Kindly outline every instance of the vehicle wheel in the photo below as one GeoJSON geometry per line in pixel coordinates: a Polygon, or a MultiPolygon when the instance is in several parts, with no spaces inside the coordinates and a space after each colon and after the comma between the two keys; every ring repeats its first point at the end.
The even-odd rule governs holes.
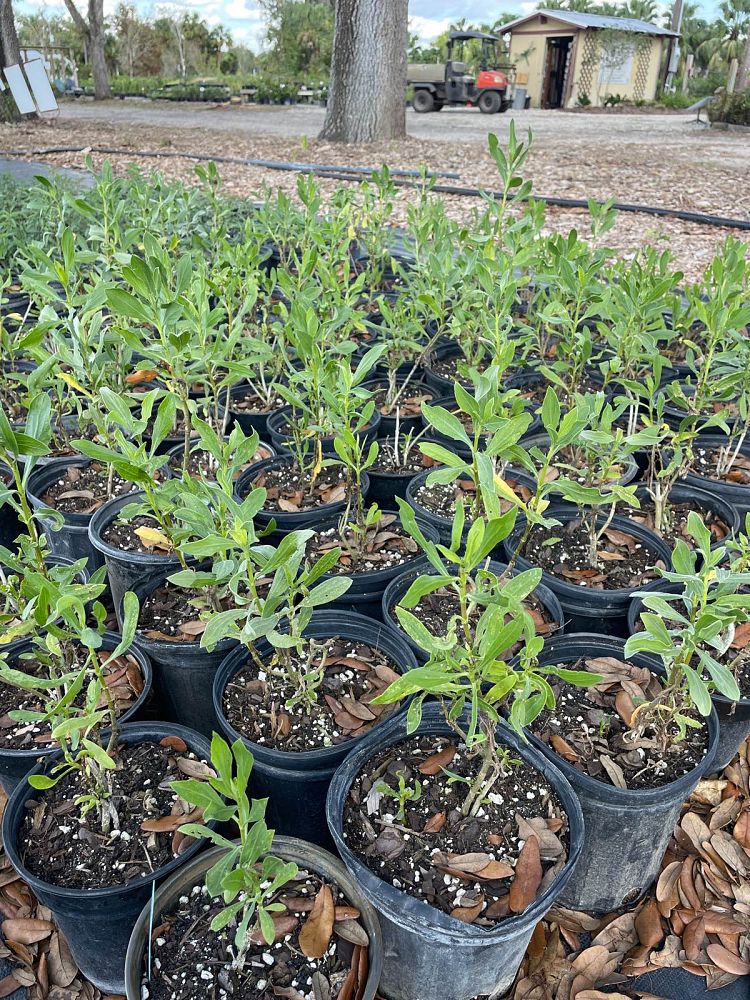
{"type": "Polygon", "coordinates": [[[500,111],[502,104],[501,94],[496,91],[484,91],[480,96],[478,102],[478,106],[481,112],[487,114],[493,114],[500,111]]]}
{"type": "Polygon", "coordinates": [[[412,102],[413,109],[418,113],[427,113],[433,111],[435,107],[435,103],[433,95],[427,90],[420,89],[415,91],[412,102]]]}

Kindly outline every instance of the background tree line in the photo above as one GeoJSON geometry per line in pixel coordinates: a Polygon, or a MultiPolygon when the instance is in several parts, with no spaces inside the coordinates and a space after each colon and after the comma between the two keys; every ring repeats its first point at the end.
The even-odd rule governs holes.
{"type": "MultiPolygon", "coordinates": [[[[220,25],[211,28],[197,13],[160,10],[153,16],[141,15],[133,4],[121,3],[110,18],[101,17],[101,45],[106,74],[180,80],[198,76],[218,77],[271,72],[288,79],[328,78],[332,58],[335,0],[259,0],[267,17],[266,44],[260,55],[233,40],[230,30],[220,25]]],[[[692,53],[695,73],[710,86],[719,86],[725,79],[732,58],[741,60],[750,27],[750,0],[722,0],[717,18],[709,19],[699,14],[698,4],[686,3],[683,18],[682,59],[692,53]]],[[[18,14],[16,20],[21,45],[63,45],[72,48],[84,79],[95,76],[97,9],[102,0],[88,0],[88,14],[79,13],[74,0],[66,0],[67,16],[47,13],[18,14]]],[[[630,0],[625,7],[606,0],[545,0],[543,7],[635,17],[660,24],[662,20],[656,0],[630,0]]],[[[421,43],[416,35],[409,34],[408,61],[439,61],[443,56],[449,30],[474,29],[496,33],[517,15],[508,12],[493,22],[471,24],[462,18],[429,44],[421,43]]]]}

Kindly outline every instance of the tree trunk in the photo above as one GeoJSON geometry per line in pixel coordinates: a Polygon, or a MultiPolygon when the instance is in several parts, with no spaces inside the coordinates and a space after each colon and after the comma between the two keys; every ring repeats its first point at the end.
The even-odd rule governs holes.
{"type": "Polygon", "coordinates": [[[741,93],[750,88],[750,29],[749,29],[737,78],[736,91],[741,93]]]}
{"type": "MultiPolygon", "coordinates": [[[[20,64],[20,53],[11,0],[0,0],[0,67],[20,64]]],[[[6,122],[17,121],[21,118],[9,89],[6,88],[0,95],[0,121],[6,122]]]]}
{"type": "Polygon", "coordinates": [[[89,35],[91,43],[91,61],[95,100],[107,99],[112,97],[108,70],[105,57],[105,30],[103,8],[103,0],[89,0],[89,35]]]}
{"type": "Polygon", "coordinates": [[[337,0],[331,78],[326,116],[320,138],[334,142],[359,143],[405,137],[406,50],[408,38],[408,0],[337,0]]]}

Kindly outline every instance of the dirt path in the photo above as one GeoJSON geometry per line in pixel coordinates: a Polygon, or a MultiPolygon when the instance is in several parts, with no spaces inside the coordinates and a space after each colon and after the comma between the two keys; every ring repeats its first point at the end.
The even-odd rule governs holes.
{"type": "MultiPolygon", "coordinates": [[[[221,106],[128,100],[97,104],[86,102],[67,103],[49,125],[0,126],[0,156],[8,149],[33,150],[55,146],[107,146],[133,150],[125,156],[110,156],[118,170],[133,162],[191,182],[195,165],[183,158],[156,160],[138,157],[138,151],[155,150],[373,166],[386,162],[393,167],[447,169],[460,174],[454,185],[496,187],[497,171],[487,149],[486,136],[490,129],[505,139],[512,119],[520,136],[533,129],[533,146],[524,171],[540,195],[617,200],[750,219],[750,140],[746,135],[709,130],[684,114],[582,114],[535,110],[488,117],[469,109],[446,109],[438,115],[407,114],[408,138],[403,142],[344,148],[316,141],[324,109],[312,107],[221,106]]],[[[649,242],[672,250],[689,279],[698,275],[727,231],[644,215],[621,215],[607,242],[624,255],[649,242]]],[[[295,176],[237,165],[222,165],[221,172],[227,191],[252,197],[263,196],[266,186],[294,192],[295,176]]],[[[557,230],[586,225],[586,212],[549,209],[548,228],[557,230]]],[[[477,204],[470,198],[446,197],[450,214],[464,219],[477,204]]],[[[71,152],[43,158],[61,166],[82,167],[84,155],[71,152]]],[[[399,219],[412,192],[399,192],[399,219]]],[[[325,192],[334,182],[323,182],[325,192]]]]}

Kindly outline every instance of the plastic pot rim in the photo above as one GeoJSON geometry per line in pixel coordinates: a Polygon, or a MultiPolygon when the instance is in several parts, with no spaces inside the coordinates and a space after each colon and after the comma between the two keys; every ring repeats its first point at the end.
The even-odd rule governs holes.
{"type": "MultiPolygon", "coordinates": [[[[138,639],[134,639],[130,647],[120,655],[132,654],[137,661],[140,668],[144,686],[141,693],[127,710],[117,720],[122,725],[126,725],[133,716],[142,706],[150,694],[153,682],[153,670],[149,656],[138,639]]],[[[0,757],[12,760],[20,760],[27,758],[34,763],[42,756],[46,758],[59,753],[59,747],[55,746],[16,749],[12,748],[0,748],[0,757]]],[[[15,656],[25,651],[31,644],[31,639],[26,639],[6,647],[7,651],[15,656]]],[[[110,651],[115,648],[122,636],[118,633],[107,631],[101,636],[105,643],[110,642],[110,651]]],[[[33,770],[30,763],[29,773],[33,770]]],[[[30,789],[30,794],[35,790],[30,789]]]]}
{"type": "MultiPolygon", "coordinates": [[[[684,785],[687,791],[697,771],[699,778],[710,770],[718,746],[719,722],[714,706],[705,723],[708,727],[708,745],[705,755],[694,768],[672,781],[655,788],[643,789],[621,789],[592,777],[576,768],[527,730],[528,739],[544,754],[554,755],[555,763],[572,785],[571,777],[597,800],[614,805],[657,804],[669,791],[673,793],[684,785]]],[[[618,637],[595,633],[580,632],[555,637],[545,642],[539,657],[540,666],[553,663],[555,648],[563,644],[563,649],[577,642],[586,645],[591,656],[606,655],[617,655],[626,662],[645,667],[657,675],[664,672],[657,657],[644,653],[638,653],[626,658],[623,651],[626,640],[618,637]],[[594,652],[595,647],[606,647],[606,652],[594,652]]],[[[582,654],[573,654],[577,660],[582,654]]]]}
{"type": "MultiPolygon", "coordinates": [[[[596,596],[601,595],[601,603],[607,598],[623,599],[644,588],[644,584],[635,585],[631,587],[596,590],[585,586],[577,587],[544,570],[542,570],[542,582],[569,603],[575,600],[575,595],[593,596],[595,601],[589,601],[586,606],[595,607],[596,596]]],[[[667,567],[671,566],[671,552],[666,544],[651,530],[622,516],[614,516],[608,526],[636,535],[646,542],[653,540],[654,545],[649,547],[656,553],[656,558],[664,561],[667,567]]],[[[553,505],[546,512],[563,521],[580,517],[576,508],[566,509],[557,508],[553,505]]],[[[524,515],[519,514],[514,528],[508,538],[502,543],[507,553],[510,542],[516,542],[526,522],[524,515]]],[[[516,563],[524,568],[537,568],[526,556],[518,555],[516,563]]]]}
{"type": "MultiPolygon", "coordinates": [[[[369,759],[382,749],[381,740],[375,747],[374,730],[363,738],[368,741],[355,749],[335,772],[328,791],[326,806],[329,829],[343,861],[356,878],[356,867],[363,867],[371,877],[378,880],[378,891],[363,889],[370,899],[370,891],[377,897],[376,908],[401,928],[413,932],[450,938],[450,945],[473,947],[485,943],[490,946],[515,937],[522,930],[537,923],[548,910],[571,875],[583,850],[584,832],[584,818],[578,798],[566,776],[536,747],[526,743],[503,722],[498,724],[501,740],[519,753],[525,763],[544,776],[560,799],[569,824],[569,852],[565,865],[543,892],[521,913],[505,919],[495,928],[488,931],[452,918],[428,903],[397,889],[370,870],[350,847],[344,837],[341,811],[335,807],[339,798],[343,804],[354,781],[369,759]],[[389,891],[423,906],[425,920],[417,922],[412,913],[407,918],[394,900],[388,899],[389,891]],[[344,775],[344,770],[351,771],[351,780],[344,775]]],[[[427,735],[457,735],[443,719],[440,706],[431,702],[425,706],[422,723],[415,732],[427,735]]],[[[377,734],[385,738],[387,746],[394,746],[410,738],[396,723],[404,720],[394,720],[387,730],[377,734]]]]}
{"type": "MultiPolygon", "coordinates": [[[[314,871],[332,881],[344,894],[348,902],[361,910],[366,930],[370,939],[368,950],[368,975],[366,984],[375,992],[381,975],[383,960],[383,943],[377,911],[363,893],[342,861],[323,848],[302,839],[283,835],[275,835],[271,852],[285,860],[303,863],[314,871]],[[321,870],[316,872],[313,861],[302,859],[311,851],[322,858],[321,870]]],[[[142,910],[132,930],[125,961],[125,974],[126,990],[130,993],[129,972],[138,977],[136,1000],[140,1000],[140,990],[145,947],[151,922],[151,900],[142,910]]],[[[180,874],[186,878],[195,879],[194,884],[199,884],[208,868],[227,850],[223,846],[211,846],[180,869],[180,874]]],[[[166,881],[157,888],[154,909],[154,920],[165,914],[159,903],[159,896],[171,888],[166,881]]]]}
{"type": "MultiPolygon", "coordinates": [[[[40,887],[43,892],[64,899],[85,898],[95,900],[105,899],[154,882],[169,875],[200,850],[203,845],[203,841],[197,841],[188,847],[184,853],[171,859],[166,864],[144,876],[122,884],[88,889],[65,887],[47,882],[30,872],[21,860],[16,841],[16,825],[11,826],[11,818],[16,811],[18,798],[28,799],[30,794],[23,779],[10,796],[2,821],[2,831],[4,847],[12,866],[33,889],[40,887]]],[[[137,732],[142,729],[157,731],[165,736],[173,735],[185,739],[189,750],[197,743],[205,743],[204,754],[210,760],[209,743],[201,734],[172,723],[160,722],[125,723],[121,729],[120,740],[133,736],[128,742],[145,742],[155,738],[137,732]]],[[[45,771],[62,754],[58,752],[48,756],[29,771],[27,776],[45,771]]],[[[19,816],[23,816],[23,804],[20,805],[19,816]]]]}
{"type": "MultiPolygon", "coordinates": [[[[327,766],[327,757],[336,758],[343,747],[354,746],[369,734],[355,735],[339,744],[302,751],[290,751],[256,743],[234,728],[226,716],[223,704],[223,698],[229,682],[246,664],[249,658],[248,651],[242,644],[228,653],[217,669],[212,690],[213,705],[216,716],[236,740],[240,738],[254,754],[258,748],[261,752],[260,762],[265,766],[275,767],[274,763],[265,760],[265,756],[270,750],[280,763],[298,761],[319,763],[321,770],[327,766]]],[[[375,634],[371,639],[360,638],[356,641],[365,642],[389,656],[398,672],[403,673],[418,666],[413,650],[399,637],[384,625],[356,612],[324,611],[314,613],[308,628],[320,629],[330,633],[329,638],[341,637],[346,640],[348,636],[340,634],[348,627],[358,629],[366,627],[375,634]],[[403,658],[408,662],[396,662],[394,656],[377,644],[383,634],[387,641],[402,645],[403,658]]],[[[406,711],[409,699],[404,699],[401,705],[397,705],[391,714],[375,724],[372,731],[391,722],[394,718],[406,711]]],[[[257,648],[261,656],[273,647],[261,638],[257,648]]],[[[338,762],[333,759],[328,766],[335,766],[338,762]]],[[[291,770],[284,766],[284,772],[291,770]]]]}

